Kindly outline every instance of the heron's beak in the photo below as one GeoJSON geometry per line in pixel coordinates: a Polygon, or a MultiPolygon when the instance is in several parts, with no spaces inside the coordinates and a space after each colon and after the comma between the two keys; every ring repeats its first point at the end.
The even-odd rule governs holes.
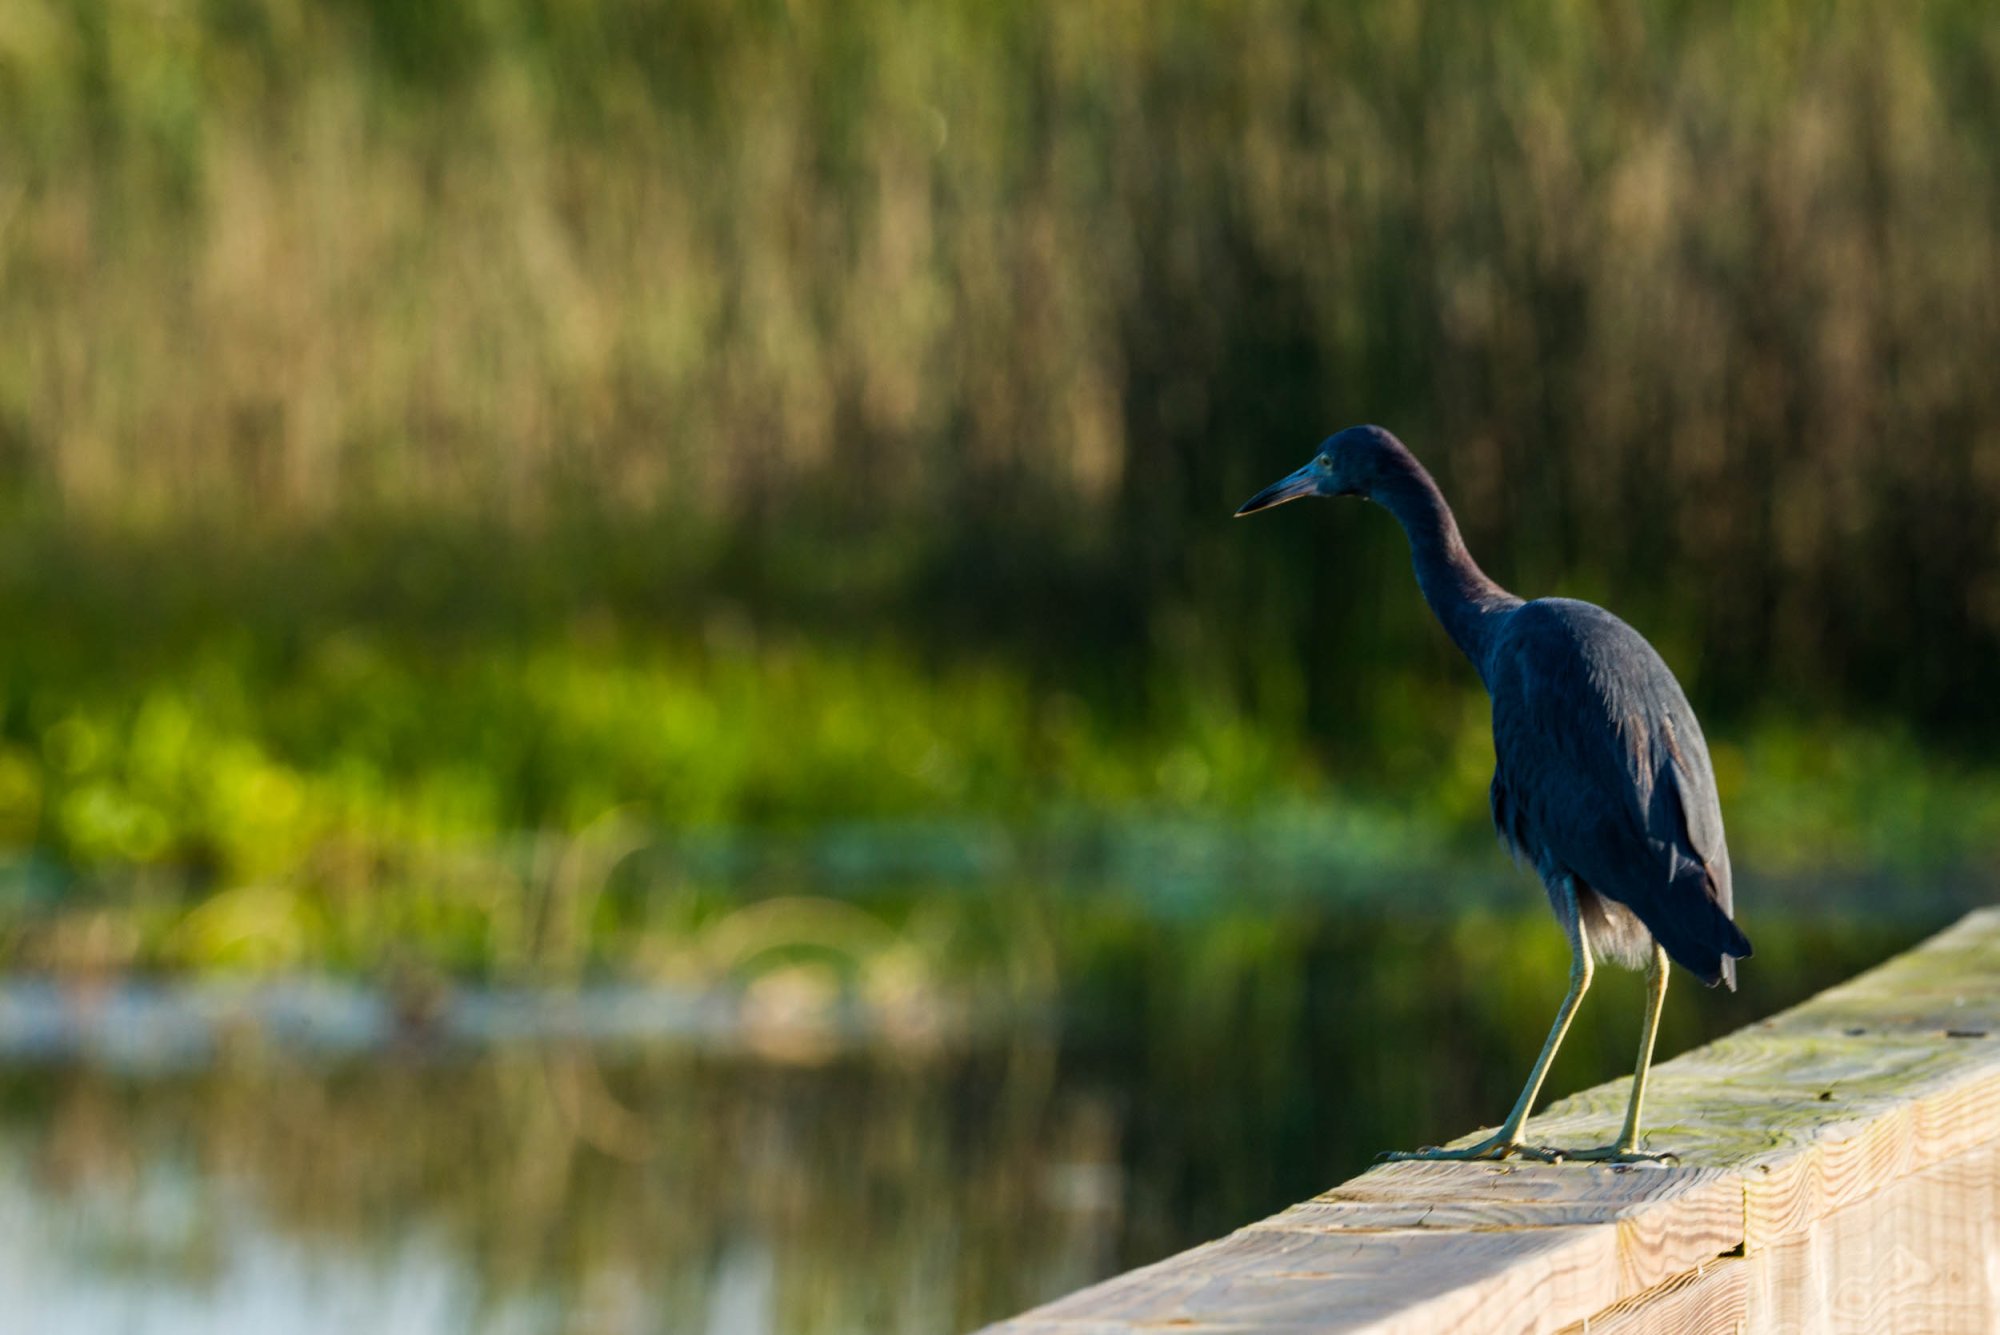
{"type": "Polygon", "coordinates": [[[1235,517],[1242,517],[1298,498],[1315,494],[1317,481],[1313,467],[1309,464],[1262,490],[1241,505],[1235,513],[1235,517]]]}

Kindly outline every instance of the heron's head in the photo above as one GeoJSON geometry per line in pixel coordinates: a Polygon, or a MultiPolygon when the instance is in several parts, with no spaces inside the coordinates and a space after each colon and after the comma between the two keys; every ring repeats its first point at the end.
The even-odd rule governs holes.
{"type": "Polygon", "coordinates": [[[1407,451],[1391,433],[1379,426],[1361,425],[1342,430],[1323,441],[1310,461],[1304,466],[1255,494],[1234,513],[1240,517],[1303,497],[1368,496],[1385,473],[1407,457],[1407,451]]]}

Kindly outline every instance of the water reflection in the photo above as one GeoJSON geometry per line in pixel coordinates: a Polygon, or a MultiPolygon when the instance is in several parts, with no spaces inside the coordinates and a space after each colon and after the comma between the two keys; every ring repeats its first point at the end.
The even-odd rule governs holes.
{"type": "Polygon", "coordinates": [[[1011,1053],[988,1053],[914,1069],[844,1058],[809,1070],[670,1052],[600,1056],[586,1047],[509,1043],[489,1052],[302,1065],[265,1050],[199,1073],[139,1074],[69,1066],[10,1076],[0,1128],[0,1226],[7,1288],[29,1329],[64,1331],[927,1331],[952,1329],[988,1306],[1017,1300],[1027,1275],[1081,1283],[1113,1254],[1116,1184],[1102,1107],[1088,1094],[1023,1103],[1011,1053]]]}
{"type": "MultiPolygon", "coordinates": [[[[175,1038],[187,996],[133,992],[95,1013],[127,1016],[135,1042],[179,1057],[137,1064],[86,1042],[19,1048],[0,1084],[0,1287],[11,1299],[10,1329],[182,1335],[198,1332],[938,1332],[965,1328],[1209,1235],[1327,1185],[1382,1148],[1461,1130],[1504,1109],[1563,982],[1560,938],[1534,913],[1431,919],[1251,916],[1100,931],[1064,984],[1062,1024],[1034,1014],[919,1047],[877,1043],[854,1031],[816,1049],[730,1047],[669,1030],[597,1032],[575,1019],[645,1010],[629,990],[561,999],[562,1026],[538,1029],[522,996],[467,995],[457,1013],[507,1017],[446,1041],[312,1044],[298,1027],[204,1045],[175,1038]]],[[[1916,938],[1930,923],[1765,923],[1740,996],[1678,992],[1661,1043],[1667,1053],[1805,995],[1916,938]]],[[[1622,1072],[1637,1017],[1637,980],[1608,975],[1584,1014],[1552,1084],[1569,1088],[1622,1072]]],[[[370,1003],[351,998],[329,1010],[352,1018],[370,1003]]]]}

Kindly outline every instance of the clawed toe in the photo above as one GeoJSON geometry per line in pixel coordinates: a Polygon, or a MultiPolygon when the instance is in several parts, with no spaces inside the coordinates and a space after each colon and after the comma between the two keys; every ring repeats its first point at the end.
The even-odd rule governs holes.
{"type": "Polygon", "coordinates": [[[1664,1166],[1680,1164],[1679,1156],[1671,1152],[1654,1152],[1614,1144],[1571,1150],[1504,1140],[1496,1137],[1465,1147],[1426,1146],[1419,1149],[1383,1151],[1375,1157],[1378,1162],[1494,1162],[1517,1158],[1542,1163],[1580,1162],[1619,1165],[1651,1164],[1664,1166]]]}
{"type": "Polygon", "coordinates": [[[1517,1157],[1545,1163],[1558,1163],[1565,1157],[1562,1151],[1522,1143],[1518,1141],[1493,1137],[1470,1146],[1458,1147],[1429,1146],[1414,1150],[1398,1150],[1384,1151],[1376,1156],[1378,1162],[1461,1162],[1500,1161],[1517,1157]]]}
{"type": "Polygon", "coordinates": [[[1563,1152],[1563,1157],[1572,1161],[1613,1164],[1635,1164],[1680,1165],[1680,1157],[1672,1152],[1652,1152],[1615,1144],[1563,1152]]]}

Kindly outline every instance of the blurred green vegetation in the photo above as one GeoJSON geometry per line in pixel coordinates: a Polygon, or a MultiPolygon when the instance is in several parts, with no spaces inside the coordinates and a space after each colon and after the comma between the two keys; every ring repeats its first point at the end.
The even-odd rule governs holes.
{"type": "MultiPolygon", "coordinates": [[[[803,620],[774,629],[727,595],[656,577],[647,560],[675,543],[652,528],[552,530],[526,545],[502,529],[349,525],[258,537],[252,562],[241,536],[17,527],[0,538],[0,619],[35,630],[0,641],[0,840],[28,858],[0,877],[0,956],[39,967],[412,968],[548,981],[607,969],[700,983],[755,981],[763,970],[705,945],[747,896],[833,893],[882,917],[830,986],[840,996],[910,982],[923,997],[982,987],[1040,1005],[1055,974],[1096,968],[1087,951],[1039,965],[1025,994],[1016,969],[1037,934],[1006,882],[1028,877],[1083,893],[1143,883],[1159,914],[1282,907],[1305,880],[1320,893],[1387,896],[1417,878],[1423,904],[1467,907],[1455,883],[1504,876],[1485,817],[1491,757],[1483,698],[1470,680],[1432,694],[1392,681],[1376,706],[1401,718],[1402,745],[1352,761],[1161,666],[1123,680],[1061,679],[1000,655],[954,655],[923,639],[803,620]]],[[[1886,875],[1916,882],[1989,865],[2000,817],[2000,774],[1943,761],[1906,730],[1810,727],[1773,715],[1714,745],[1738,861],[1757,875],[1886,875]]]]}
{"type": "MultiPolygon", "coordinates": [[[[605,966],[712,982],[738,975],[705,961],[700,935],[745,894],[831,892],[887,914],[879,942],[892,965],[910,942],[959,942],[940,956],[922,946],[926,977],[1012,957],[1001,882],[1040,875],[1055,884],[1144,884],[1166,914],[1205,898],[1266,912],[1306,879],[1324,890],[1432,876],[1425,899],[1451,907],[1450,881],[1504,877],[1484,807],[1491,760],[1483,698],[1470,681],[1407,714],[1405,746],[1344,769],[1311,741],[1161,670],[1108,699],[989,660],[941,657],[877,633],[766,629],[729,601],[663,604],[642,565],[621,591],[617,555],[658,549],[649,535],[513,547],[490,533],[340,531],[267,542],[247,565],[234,538],[210,543],[18,530],[0,539],[0,618],[35,630],[0,643],[0,840],[33,856],[0,883],[0,950],[42,964],[367,968],[397,961],[495,976],[566,976],[605,966]],[[926,899],[910,885],[939,878],[988,890],[926,899]]],[[[1766,720],[1714,746],[1738,862],[1761,874],[1926,877],[1989,865],[2000,816],[2000,774],[1942,763],[1908,733],[1766,720]]]]}
{"type": "Polygon", "coordinates": [[[1388,422],[1437,470],[1489,570],[1517,589],[1600,598],[1654,636],[1708,718],[1739,862],[1764,870],[1989,865],[2000,842],[2000,380],[2000,179],[2000,32],[1979,0],[1278,3],[645,3],[641,0],[14,0],[0,26],[0,842],[34,854],[19,904],[127,904],[149,960],[227,959],[172,924],[217,888],[361,949],[386,937],[475,968],[505,957],[478,879],[529,841],[625,823],[653,834],[978,818],[1029,828],[1077,814],[1246,821],[1277,804],[1315,802],[1346,829],[1376,818],[1421,860],[1479,848],[1489,756],[1476,684],[1426,617],[1391,524],[1354,506],[1231,525],[1229,507],[1349,420],[1388,422]]]}

